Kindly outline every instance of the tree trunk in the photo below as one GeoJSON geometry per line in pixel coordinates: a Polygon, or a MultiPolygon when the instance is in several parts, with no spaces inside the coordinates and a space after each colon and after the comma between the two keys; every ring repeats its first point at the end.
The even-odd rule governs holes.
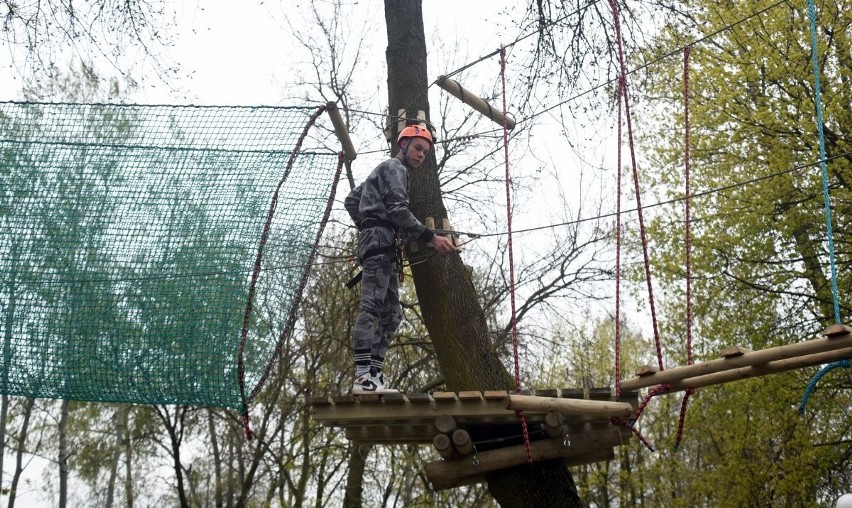
{"type": "Polygon", "coordinates": [[[57,457],[59,469],[59,492],[58,507],[63,508],[67,507],[68,484],[68,455],[67,428],[70,402],[67,400],[62,400],[60,408],[60,417],[58,425],[58,457],[57,457]]]}
{"type": "Polygon", "coordinates": [[[125,434],[127,425],[127,405],[122,405],[117,408],[115,415],[115,432],[116,440],[110,462],[110,470],[107,489],[107,497],[105,505],[106,508],[112,508],[114,503],[115,489],[118,473],[119,464],[122,450],[123,450],[125,434]]]}
{"type": "Polygon", "coordinates": [[[129,417],[130,409],[129,406],[127,408],[123,443],[125,455],[125,495],[127,508],[133,508],[134,500],[133,484],[132,479],[132,447],[133,445],[130,432],[129,417]]]}
{"type": "Polygon", "coordinates": [[[349,467],[344,500],[343,504],[344,508],[361,508],[362,504],[363,476],[365,471],[367,458],[372,448],[371,445],[355,442],[351,442],[349,452],[349,467]]]}
{"type": "Polygon", "coordinates": [[[0,399],[0,492],[2,492],[2,483],[4,462],[3,458],[5,454],[6,440],[6,429],[8,417],[9,396],[4,394],[0,399]]]}
{"type": "Polygon", "coordinates": [[[211,443],[211,451],[213,452],[214,468],[215,494],[215,504],[216,508],[222,508],[223,504],[222,491],[221,466],[221,454],[218,443],[212,410],[208,410],[208,431],[210,435],[211,443]]]}
{"type": "Polygon", "coordinates": [[[15,503],[17,492],[17,487],[24,468],[23,463],[23,458],[26,448],[26,442],[28,431],[29,423],[35,399],[33,398],[27,398],[24,403],[23,420],[21,428],[19,432],[16,454],[16,464],[9,492],[8,508],[13,508],[15,503]]]}
{"type": "Polygon", "coordinates": [[[171,422],[171,418],[167,406],[156,406],[157,412],[167,431],[170,441],[170,450],[173,460],[173,467],[175,472],[176,484],[180,505],[183,508],[189,508],[189,504],[184,483],[184,478],[180,455],[180,447],[182,442],[183,432],[183,420],[186,413],[186,406],[178,406],[175,411],[175,421],[171,422]]]}
{"type": "MultiPolygon", "coordinates": [[[[471,279],[459,255],[435,255],[429,261],[412,267],[416,291],[425,324],[429,332],[448,389],[456,391],[467,390],[514,389],[512,377],[501,362],[490,341],[484,312],[480,305],[471,279]]],[[[427,58],[421,0],[385,0],[385,12],[388,40],[387,50],[389,107],[392,114],[406,108],[408,117],[416,117],[418,109],[424,112],[429,121],[427,58]]],[[[572,478],[562,461],[557,460],[521,466],[488,474],[489,491],[502,507],[565,506],[582,506],[572,478]]],[[[421,167],[410,172],[410,208],[421,221],[428,216],[443,220],[447,215],[441,196],[434,151],[421,167]]]]}

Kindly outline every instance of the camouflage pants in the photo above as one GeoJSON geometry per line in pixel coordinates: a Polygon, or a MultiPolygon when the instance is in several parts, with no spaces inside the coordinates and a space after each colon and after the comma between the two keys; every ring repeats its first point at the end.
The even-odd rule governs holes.
{"type": "Polygon", "coordinates": [[[402,311],[399,299],[396,266],[397,262],[394,253],[374,255],[365,260],[362,265],[361,295],[358,315],[354,327],[354,345],[356,365],[369,365],[371,360],[379,359],[379,364],[384,359],[391,341],[402,319],[402,311]]]}

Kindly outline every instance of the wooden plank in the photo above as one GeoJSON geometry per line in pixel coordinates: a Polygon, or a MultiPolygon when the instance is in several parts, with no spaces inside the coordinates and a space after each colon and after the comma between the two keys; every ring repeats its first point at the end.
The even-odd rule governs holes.
{"type": "Polygon", "coordinates": [[[320,422],[327,421],[345,422],[366,419],[384,419],[389,421],[398,420],[425,419],[431,421],[441,414],[447,414],[456,418],[463,417],[476,417],[515,418],[514,412],[506,410],[503,399],[493,400],[461,401],[454,398],[456,394],[449,392],[445,395],[437,394],[436,398],[427,403],[387,404],[337,404],[326,406],[314,407],[313,419],[320,422]]]}
{"type": "Polygon", "coordinates": [[[376,394],[359,394],[354,396],[359,403],[365,405],[378,404],[382,402],[381,397],[384,395],[376,394]]]}
{"type": "Polygon", "coordinates": [[[407,398],[411,403],[415,404],[419,404],[423,403],[428,404],[433,400],[428,393],[422,393],[414,392],[412,393],[407,393],[405,394],[407,398]]]}
{"type": "Polygon", "coordinates": [[[453,401],[457,400],[456,393],[454,392],[435,392],[431,394],[433,399],[436,401],[453,401]]]}
{"type": "Polygon", "coordinates": [[[310,397],[308,401],[310,406],[320,406],[329,405],[333,403],[330,397],[327,396],[323,397],[310,397]]]}
{"type": "Polygon", "coordinates": [[[852,333],[852,328],[846,325],[842,324],[832,324],[826,328],[826,329],[823,333],[824,336],[829,337],[838,337],[852,333]]]}
{"type": "Polygon", "coordinates": [[[655,374],[626,380],[621,383],[623,389],[632,390],[664,383],[671,383],[689,378],[693,378],[718,372],[763,364],[771,362],[829,352],[845,348],[852,347],[852,334],[847,334],[834,337],[815,339],[793,344],[776,347],[747,353],[731,358],[723,358],[687,366],[677,367],[659,372],[655,374]]]}
{"type": "MultiPolygon", "coordinates": [[[[367,403],[360,403],[351,395],[340,395],[331,397],[331,403],[322,402],[311,407],[313,419],[324,426],[341,426],[389,424],[393,425],[410,424],[426,425],[433,424],[437,417],[443,414],[454,417],[459,425],[482,424],[504,424],[517,422],[517,414],[512,410],[506,409],[505,400],[509,394],[505,391],[487,391],[482,393],[481,399],[461,400],[452,392],[438,392],[438,400],[425,393],[391,394],[381,396],[380,400],[367,403]]],[[[617,399],[611,395],[608,389],[599,389],[589,393],[595,398],[599,395],[602,400],[621,402],[629,402],[634,409],[638,404],[638,391],[623,392],[621,397],[617,399]]],[[[566,418],[566,423],[575,424],[588,421],[608,423],[608,418],[585,415],[572,415],[566,418]]],[[[525,416],[530,424],[544,421],[547,411],[538,412],[526,411],[525,416]]],[[[563,395],[583,393],[581,390],[562,389],[557,391],[563,395]]]]}
{"type": "Polygon", "coordinates": [[[479,400],[483,399],[481,391],[462,391],[458,393],[458,399],[463,401],[474,400],[479,400]]]}
{"type": "Polygon", "coordinates": [[[752,352],[752,350],[738,346],[734,345],[735,346],[729,346],[724,349],[721,356],[724,358],[729,358],[739,356],[748,352],[752,352]]]}
{"type": "Polygon", "coordinates": [[[653,375],[661,370],[657,367],[649,365],[642,365],[636,370],[635,375],[640,377],[644,376],[653,375]]]}
{"type": "Polygon", "coordinates": [[[375,426],[354,426],[345,428],[345,435],[348,440],[374,444],[426,444],[431,443],[435,435],[438,434],[434,426],[426,425],[407,425],[403,426],[397,425],[377,425],[375,426]]]}
{"type": "Polygon", "coordinates": [[[561,398],[581,399],[585,399],[586,390],[579,388],[564,388],[560,390],[561,398]]]}
{"type": "Polygon", "coordinates": [[[542,412],[554,412],[571,415],[606,417],[627,417],[632,415],[634,409],[629,403],[621,402],[575,399],[539,397],[531,397],[516,395],[507,395],[506,409],[542,412]]]}
{"type": "Polygon", "coordinates": [[[487,400],[503,400],[509,392],[505,391],[483,391],[483,398],[487,400]]]}
{"type": "Polygon", "coordinates": [[[405,394],[401,393],[391,393],[389,394],[383,394],[381,397],[384,403],[391,404],[403,404],[409,401],[405,394]]]}
{"type": "Polygon", "coordinates": [[[536,396],[549,397],[558,398],[560,395],[558,390],[556,389],[544,389],[542,390],[536,390],[535,393],[536,396]]]}

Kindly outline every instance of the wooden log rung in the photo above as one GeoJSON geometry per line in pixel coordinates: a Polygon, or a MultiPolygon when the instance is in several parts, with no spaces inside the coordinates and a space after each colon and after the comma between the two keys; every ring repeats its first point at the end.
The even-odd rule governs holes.
{"type": "Polygon", "coordinates": [[[726,383],[739,380],[819,365],[843,359],[852,358],[852,348],[846,348],[776,361],[694,377],[672,382],[668,390],[660,393],[668,393],[680,391],[690,388],[698,388],[726,383]]]}
{"type": "Polygon", "coordinates": [[[633,413],[633,408],[630,403],[577,399],[541,397],[517,395],[506,395],[506,409],[542,412],[554,412],[571,415],[582,415],[602,417],[630,417],[633,413]]]}
{"type": "Polygon", "coordinates": [[[664,383],[672,383],[681,381],[688,378],[694,378],[728,370],[743,368],[822,353],[852,347],[852,334],[845,333],[767,349],[745,353],[736,356],[668,369],[652,374],[622,381],[621,387],[626,390],[634,390],[664,383]]]}

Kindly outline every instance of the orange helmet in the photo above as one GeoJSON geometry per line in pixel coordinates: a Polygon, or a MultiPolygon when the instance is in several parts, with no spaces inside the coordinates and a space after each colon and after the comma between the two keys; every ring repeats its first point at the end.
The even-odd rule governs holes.
{"type": "Polygon", "coordinates": [[[432,136],[428,129],[424,127],[417,125],[409,125],[404,128],[400,133],[397,140],[397,146],[399,146],[402,140],[407,138],[414,137],[419,137],[427,140],[430,144],[430,147],[434,143],[432,136]]]}

